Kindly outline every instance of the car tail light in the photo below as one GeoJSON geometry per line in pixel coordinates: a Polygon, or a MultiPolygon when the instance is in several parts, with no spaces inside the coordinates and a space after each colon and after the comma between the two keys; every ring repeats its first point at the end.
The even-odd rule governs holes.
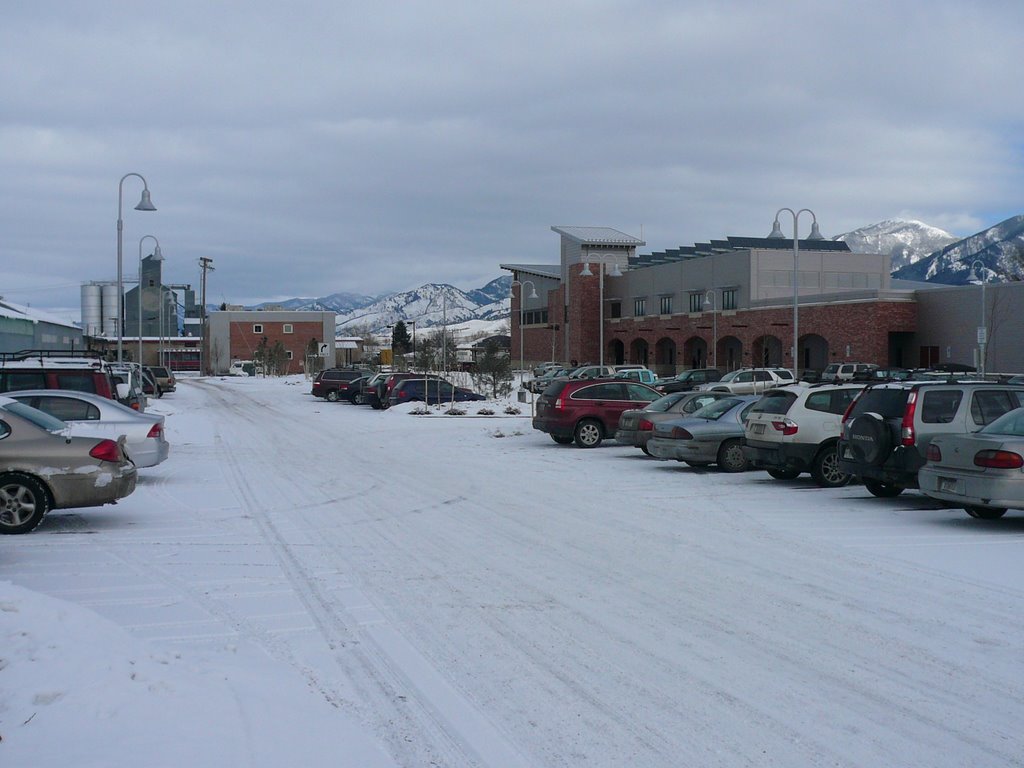
{"type": "Polygon", "coordinates": [[[916,437],[914,427],[914,418],[916,407],[917,391],[911,391],[909,393],[901,424],[901,444],[904,446],[914,446],[916,442],[916,437]]]}
{"type": "Polygon", "coordinates": [[[646,419],[640,419],[638,426],[638,431],[653,431],[655,425],[650,420],[646,419]]]}
{"type": "Polygon", "coordinates": [[[938,462],[942,460],[941,450],[940,450],[938,445],[934,443],[930,443],[927,449],[927,460],[933,462],[938,462]]]}
{"type": "Polygon", "coordinates": [[[864,390],[862,390],[852,399],[850,403],[847,407],[844,413],[841,424],[845,425],[849,419],[855,404],[864,390]]]}
{"type": "Polygon", "coordinates": [[[562,410],[565,406],[563,397],[559,396],[555,401],[554,406],[553,405],[554,410],[562,410]]]}
{"type": "Polygon", "coordinates": [[[161,424],[157,423],[152,426],[147,435],[147,438],[159,438],[162,434],[163,430],[161,424]]]}
{"type": "Polygon", "coordinates": [[[682,440],[692,439],[692,435],[689,431],[684,428],[680,427],[674,427],[670,434],[671,439],[684,439],[682,440]]]}
{"type": "Polygon", "coordinates": [[[121,461],[121,453],[118,445],[114,440],[104,439],[90,450],[89,455],[98,460],[117,463],[121,461]]]}
{"type": "Polygon", "coordinates": [[[974,458],[974,464],[979,467],[1003,469],[1019,469],[1024,467],[1024,457],[1016,453],[1002,450],[984,450],[977,453],[974,458]]]}
{"type": "Polygon", "coordinates": [[[773,421],[771,422],[774,429],[781,432],[786,436],[790,436],[796,434],[798,431],[798,425],[789,418],[778,421],[773,421]]]}
{"type": "Polygon", "coordinates": [[[133,409],[138,411],[140,408],[140,404],[138,401],[134,401],[130,403],[130,407],[133,409]]]}

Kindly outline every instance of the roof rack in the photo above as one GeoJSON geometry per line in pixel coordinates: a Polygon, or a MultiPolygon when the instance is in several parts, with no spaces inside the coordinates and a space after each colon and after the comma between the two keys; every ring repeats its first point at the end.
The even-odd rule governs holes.
{"type": "Polygon", "coordinates": [[[0,352],[0,361],[21,361],[36,358],[42,359],[59,357],[62,358],[103,358],[103,353],[97,350],[88,349],[72,350],[30,349],[26,349],[15,352],[0,352]]]}

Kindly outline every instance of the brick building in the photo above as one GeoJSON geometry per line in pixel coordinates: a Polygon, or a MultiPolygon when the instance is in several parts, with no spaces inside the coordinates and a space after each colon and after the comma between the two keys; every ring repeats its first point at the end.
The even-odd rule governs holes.
{"type": "Polygon", "coordinates": [[[799,369],[822,369],[831,362],[860,361],[909,367],[918,365],[916,285],[891,280],[888,254],[853,253],[843,241],[799,240],[799,266],[794,270],[792,239],[732,237],[658,253],[637,255],[644,241],[605,227],[551,227],[561,237],[559,265],[501,264],[514,275],[511,318],[513,357],[518,359],[520,332],[526,364],[554,360],[616,364],[641,362],[665,376],[690,367],[716,366],[728,370],[751,365],[793,367],[794,307],[794,276],[796,284],[799,369]]]}
{"type": "Polygon", "coordinates": [[[226,373],[233,360],[253,360],[256,351],[264,341],[270,348],[280,341],[286,351],[287,373],[300,373],[304,371],[306,353],[311,340],[316,343],[318,352],[323,344],[328,348],[322,358],[328,361],[335,360],[335,313],[326,311],[242,310],[213,311],[207,316],[209,371],[218,375],[226,373]]]}

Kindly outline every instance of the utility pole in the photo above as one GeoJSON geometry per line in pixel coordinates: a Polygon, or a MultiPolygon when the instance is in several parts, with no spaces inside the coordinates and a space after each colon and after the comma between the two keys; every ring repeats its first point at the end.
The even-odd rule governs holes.
{"type": "Polygon", "coordinates": [[[200,307],[201,327],[200,366],[200,375],[204,375],[209,373],[209,359],[208,338],[206,322],[206,293],[207,271],[215,271],[212,258],[204,257],[200,257],[199,262],[202,271],[201,282],[201,303],[200,307]]]}

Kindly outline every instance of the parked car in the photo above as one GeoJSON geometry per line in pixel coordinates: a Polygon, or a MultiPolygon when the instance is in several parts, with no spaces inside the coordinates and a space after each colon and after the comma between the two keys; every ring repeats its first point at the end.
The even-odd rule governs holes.
{"type": "Polygon", "coordinates": [[[959,435],[939,435],[933,438],[927,449],[927,462],[918,472],[920,490],[928,496],[963,507],[970,516],[983,519],[1001,518],[1009,508],[1024,509],[1024,409],[1013,409],[973,434],[959,435]]]}
{"type": "Polygon", "coordinates": [[[694,368],[682,372],[674,377],[657,381],[654,385],[656,389],[666,393],[690,391],[700,385],[719,381],[724,374],[716,368],[694,368]]]}
{"type": "Polygon", "coordinates": [[[386,372],[379,372],[371,376],[362,382],[359,391],[353,394],[353,403],[357,405],[370,405],[375,409],[380,409],[381,405],[378,396],[378,385],[390,375],[386,372]]]}
{"type": "Polygon", "coordinates": [[[626,410],[657,400],[662,395],[652,388],[639,383],[613,379],[579,380],[557,379],[550,384],[538,398],[532,423],[534,428],[547,433],[559,444],[575,443],[582,448],[595,448],[606,438],[613,436],[621,415],[626,410]]]}
{"type": "Polygon", "coordinates": [[[155,378],[151,372],[147,367],[142,367],[140,373],[140,379],[143,392],[145,395],[160,398],[163,396],[163,392],[155,378]]]}
{"type": "Polygon", "coordinates": [[[330,368],[317,372],[312,384],[311,394],[317,397],[323,398],[331,402],[336,402],[341,398],[343,389],[346,393],[350,382],[365,375],[363,370],[349,368],[330,368]]]}
{"type": "Polygon", "coordinates": [[[928,444],[939,434],[968,434],[978,431],[1004,414],[1024,404],[1024,386],[975,381],[905,381],[867,386],[854,401],[845,415],[838,449],[840,470],[861,478],[869,492],[878,497],[896,496],[906,488],[918,488],[918,471],[925,464],[928,444]]]}
{"type": "Polygon", "coordinates": [[[820,377],[821,382],[829,382],[848,381],[852,380],[859,374],[866,379],[870,372],[878,368],[878,366],[873,364],[854,362],[846,362],[842,363],[833,363],[827,366],[823,371],[820,377]]]}
{"type": "Polygon", "coordinates": [[[247,377],[255,375],[255,363],[250,360],[233,360],[230,365],[227,374],[229,376],[234,376],[247,377]]]}
{"type": "Polygon", "coordinates": [[[658,379],[654,372],[646,368],[639,368],[628,368],[616,371],[613,378],[635,381],[649,386],[653,386],[658,379]]]}
{"type": "Polygon", "coordinates": [[[423,402],[429,404],[440,404],[452,402],[481,401],[487,399],[482,395],[462,387],[456,387],[444,380],[432,378],[409,378],[397,382],[389,395],[389,407],[406,402],[423,402]]]}
{"type": "Polygon", "coordinates": [[[167,366],[150,366],[149,369],[159,385],[161,390],[165,393],[170,392],[174,392],[176,388],[176,379],[172,371],[167,366]]]}
{"type": "Polygon", "coordinates": [[[530,391],[536,394],[542,393],[553,380],[560,378],[568,378],[569,372],[567,368],[562,367],[550,369],[543,374],[526,383],[526,388],[530,391]]]}
{"type": "Polygon", "coordinates": [[[413,378],[428,378],[434,380],[440,380],[440,377],[434,374],[428,374],[405,371],[406,372],[392,372],[377,383],[376,398],[379,404],[373,407],[385,409],[390,406],[390,395],[395,386],[401,381],[413,378]]]}
{"type": "Polygon", "coordinates": [[[851,475],[839,470],[837,449],[843,415],[864,385],[852,384],[796,384],[781,388],[768,390],[752,408],[746,422],[744,451],[752,467],[766,470],[775,479],[792,479],[808,471],[820,487],[839,487],[850,483],[851,475]]]}
{"type": "Polygon", "coordinates": [[[585,365],[574,368],[569,374],[569,379],[592,379],[613,377],[616,372],[615,367],[608,365],[585,365]]]}
{"type": "Polygon", "coordinates": [[[0,396],[0,534],[25,534],[37,527],[47,512],[54,509],[98,506],[115,502],[133,492],[137,481],[137,469],[125,455],[122,441],[68,436],[66,424],[42,412],[8,397],[0,396]]]}
{"type": "Polygon", "coordinates": [[[147,398],[142,388],[142,384],[139,372],[123,365],[111,366],[112,374],[118,394],[117,401],[139,412],[145,412],[147,405],[147,398]]]}
{"type": "Polygon", "coordinates": [[[693,467],[704,467],[715,463],[721,471],[738,472],[748,469],[749,464],[743,450],[744,423],[751,409],[758,398],[754,396],[733,396],[720,399],[689,415],[657,424],[647,446],[652,456],[663,459],[673,459],[684,462],[693,467]]]}
{"type": "Polygon", "coordinates": [[[792,372],[786,369],[776,368],[736,369],[724,375],[719,381],[706,383],[694,388],[699,391],[726,391],[736,394],[755,394],[785,384],[794,383],[794,378],[792,372]]]}
{"type": "Polygon", "coordinates": [[[729,393],[715,392],[675,392],[659,398],[642,409],[632,409],[622,412],[615,435],[615,441],[621,444],[638,446],[650,456],[647,444],[653,432],[654,425],[660,422],[690,414],[719,399],[733,396],[729,393]]]}
{"type": "Polygon", "coordinates": [[[21,352],[0,354],[0,393],[29,389],[64,389],[88,392],[112,399],[121,400],[129,398],[130,388],[125,384],[119,389],[110,365],[94,352],[81,352],[75,353],[40,350],[26,350],[21,352]]]}
{"type": "Polygon", "coordinates": [[[560,369],[564,367],[562,363],[552,362],[545,362],[533,367],[532,374],[535,378],[542,376],[549,371],[560,369]]]}
{"type": "Polygon", "coordinates": [[[125,439],[125,452],[138,468],[152,467],[166,460],[169,454],[169,445],[165,436],[165,416],[146,413],[140,413],[115,401],[92,394],[72,391],[36,390],[28,390],[10,393],[11,398],[41,411],[68,424],[71,435],[89,437],[103,437],[116,440],[123,435],[125,439]]]}

